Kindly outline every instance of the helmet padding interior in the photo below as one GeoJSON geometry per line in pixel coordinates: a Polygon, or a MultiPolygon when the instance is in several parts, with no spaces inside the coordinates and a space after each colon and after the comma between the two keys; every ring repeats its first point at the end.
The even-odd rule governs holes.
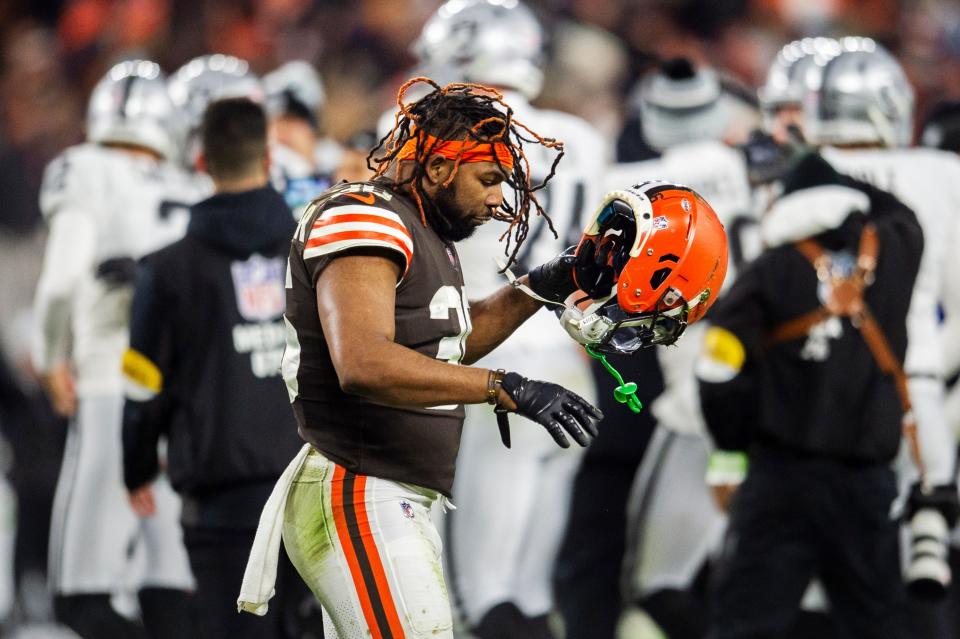
{"type": "Polygon", "coordinates": [[[592,298],[599,299],[611,295],[620,273],[630,258],[630,251],[634,243],[637,230],[633,209],[624,201],[614,198],[603,209],[597,217],[598,233],[585,239],[577,253],[575,265],[575,277],[582,290],[592,298]]]}

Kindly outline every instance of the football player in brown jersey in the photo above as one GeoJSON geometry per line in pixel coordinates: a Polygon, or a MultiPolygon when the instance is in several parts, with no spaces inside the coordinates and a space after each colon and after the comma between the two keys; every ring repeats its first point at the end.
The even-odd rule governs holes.
{"type": "MultiPolygon", "coordinates": [[[[443,575],[439,537],[429,514],[433,502],[449,500],[465,404],[489,402],[499,412],[516,412],[544,426],[559,446],[587,445],[602,414],[582,398],[556,384],[527,379],[516,373],[465,366],[492,350],[542,305],[509,284],[487,298],[468,302],[455,244],[492,219],[508,222],[507,251],[512,257],[524,240],[530,214],[544,214],[528,175],[522,145],[539,143],[556,150],[556,162],[562,155],[562,143],[538,136],[516,120],[498,92],[478,85],[455,84],[442,87],[420,78],[402,87],[395,129],[381,141],[376,176],[371,182],[341,183],[316,200],[303,215],[292,243],[287,276],[287,345],[282,367],[302,437],[308,442],[277,487],[260,522],[262,531],[282,522],[284,544],[295,566],[317,595],[341,639],[365,637],[452,637],[452,617],[443,575]],[[418,82],[427,82],[433,91],[415,102],[404,103],[405,90],[418,82]],[[511,187],[513,202],[504,202],[503,183],[511,187]]],[[[571,256],[561,256],[520,279],[542,297],[561,300],[574,291],[571,256]]],[[[259,577],[270,572],[261,544],[255,543],[239,603],[242,610],[263,611],[270,592],[259,577]]]]}

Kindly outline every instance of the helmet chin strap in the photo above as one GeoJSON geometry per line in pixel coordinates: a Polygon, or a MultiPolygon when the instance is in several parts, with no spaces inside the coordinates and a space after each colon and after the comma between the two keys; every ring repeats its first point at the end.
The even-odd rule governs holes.
{"type": "MultiPolygon", "coordinates": [[[[526,285],[522,284],[511,270],[498,256],[494,258],[499,269],[507,279],[510,285],[528,296],[549,306],[557,313],[563,327],[574,340],[583,345],[592,343],[603,337],[597,334],[597,325],[604,322],[603,318],[596,316],[593,312],[608,301],[612,295],[601,300],[595,300],[586,309],[582,310],[575,306],[547,299],[538,295],[526,285]]],[[[609,322],[607,325],[598,327],[601,332],[609,329],[609,322]]]]}
{"type": "MultiPolygon", "coordinates": [[[[636,395],[637,385],[633,382],[624,382],[622,375],[607,360],[604,354],[596,351],[588,344],[582,342],[583,337],[577,329],[568,328],[568,322],[564,322],[563,326],[572,337],[583,345],[589,356],[600,361],[604,368],[614,377],[618,384],[613,392],[615,400],[620,403],[624,403],[633,413],[639,413],[644,406],[636,395]]],[[[576,317],[582,318],[584,314],[580,309],[555,302],[539,296],[528,287],[519,282],[514,274],[498,256],[495,260],[500,269],[505,275],[511,285],[532,298],[554,307],[561,307],[566,309],[562,317],[566,316],[573,310],[576,317]]]]}
{"type": "Polygon", "coordinates": [[[530,297],[536,300],[551,306],[566,308],[565,304],[544,298],[538,295],[531,289],[527,286],[521,283],[512,271],[500,257],[494,257],[494,260],[500,272],[504,274],[511,286],[519,290],[530,297]]]}

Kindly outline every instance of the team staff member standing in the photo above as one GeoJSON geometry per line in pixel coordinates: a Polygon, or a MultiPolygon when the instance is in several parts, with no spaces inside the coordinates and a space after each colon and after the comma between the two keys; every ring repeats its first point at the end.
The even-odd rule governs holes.
{"type": "MultiPolygon", "coordinates": [[[[439,537],[429,515],[431,504],[450,495],[465,403],[489,402],[543,424],[560,446],[586,445],[601,415],[583,399],[557,385],[502,372],[453,364],[472,362],[492,350],[541,305],[509,285],[485,299],[467,303],[455,244],[493,217],[511,222],[514,255],[526,232],[528,215],[540,214],[517,135],[559,149],[559,143],[538,138],[513,119],[512,112],[492,88],[431,84],[433,91],[413,104],[402,104],[395,129],[386,141],[378,177],[370,182],[339,185],[315,202],[300,222],[290,254],[287,305],[288,339],[283,368],[302,435],[312,446],[288,494],[282,537],[292,560],[332,618],[340,639],[368,637],[452,637],[452,618],[443,575],[439,537]],[[502,184],[512,186],[513,202],[504,202],[502,184]]],[[[558,259],[534,270],[530,288],[549,298],[572,291],[571,260],[558,259]]],[[[259,602],[242,601],[245,610],[259,602]]]]}
{"type": "MultiPolygon", "coordinates": [[[[236,614],[235,595],[263,505],[273,485],[300,444],[279,373],[284,337],[284,259],[295,224],[281,195],[269,187],[265,116],[261,107],[244,98],[213,102],[204,113],[201,166],[213,178],[216,194],[192,207],[186,238],[144,258],[138,274],[132,310],[130,349],[124,358],[124,371],[129,387],[123,423],[125,483],[133,495],[157,475],[156,441],[164,431],[169,437],[169,477],[184,501],[182,520],[186,546],[197,583],[198,637],[291,637],[289,614],[303,598],[310,596],[288,563],[289,585],[281,578],[277,607],[266,620],[236,614]]],[[[153,504],[143,500],[133,502],[142,514],[149,514],[153,504]]]]}
{"type": "Polygon", "coordinates": [[[862,639],[899,639],[911,636],[903,626],[905,595],[898,549],[899,524],[889,514],[898,490],[891,464],[901,441],[902,409],[889,361],[902,361],[907,347],[906,317],[923,247],[922,233],[913,212],[889,194],[836,173],[819,155],[808,155],[785,180],[785,196],[774,205],[765,221],[766,240],[775,245],[773,231],[799,241],[770,248],[749,265],[714,309],[699,370],[701,401],[708,426],[720,450],[749,450],[749,470],[731,505],[729,529],[711,612],[710,639],[757,639],[783,636],[812,577],[820,576],[837,620],[851,637],[862,639]],[[843,225],[810,238],[803,235],[811,211],[832,206],[847,215],[843,225]]]}

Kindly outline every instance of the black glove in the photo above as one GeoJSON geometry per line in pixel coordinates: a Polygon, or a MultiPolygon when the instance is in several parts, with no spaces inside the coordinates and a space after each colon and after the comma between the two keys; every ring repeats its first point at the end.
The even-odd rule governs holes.
{"type": "Polygon", "coordinates": [[[529,287],[540,297],[562,304],[565,299],[577,289],[573,276],[575,246],[571,246],[552,260],[534,268],[529,273],[529,287]]]}
{"type": "Polygon", "coordinates": [[[748,179],[752,185],[770,184],[784,177],[792,168],[797,159],[801,156],[805,149],[801,134],[789,143],[781,144],[775,141],[772,136],[759,130],[754,130],[750,135],[746,143],[738,147],[744,155],[746,162],[748,179]]]}
{"type": "Polygon", "coordinates": [[[588,446],[589,438],[598,435],[597,424],[603,417],[600,411],[578,395],[556,384],[546,382],[531,380],[511,372],[503,375],[502,388],[518,406],[515,412],[544,426],[560,447],[567,448],[571,445],[564,433],[565,430],[580,446],[588,446]]]}

